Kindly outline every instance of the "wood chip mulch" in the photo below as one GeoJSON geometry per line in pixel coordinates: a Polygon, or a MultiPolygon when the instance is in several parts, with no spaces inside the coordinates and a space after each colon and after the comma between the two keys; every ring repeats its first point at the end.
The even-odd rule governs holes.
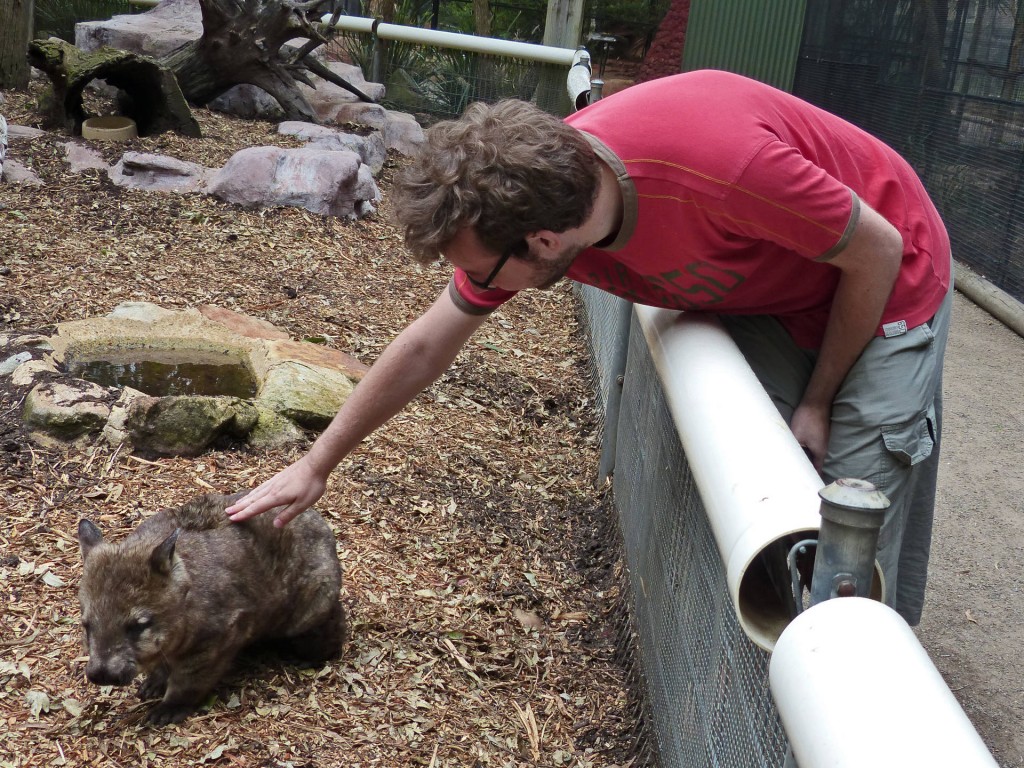
{"type": "MultiPolygon", "coordinates": [[[[275,658],[246,658],[201,711],[180,725],[157,728],[144,723],[148,708],[130,688],[100,688],[86,682],[76,591],[81,567],[75,526],[85,516],[118,539],[158,509],[209,491],[228,492],[257,485],[300,455],[304,447],[259,452],[228,445],[196,458],[148,459],[93,442],[57,450],[27,440],[19,415],[25,392],[2,378],[0,417],[0,766],[249,766],[265,768],[347,766],[567,766],[589,768],[638,765],[636,709],[621,659],[621,570],[606,490],[594,488],[600,436],[583,338],[569,287],[520,295],[485,325],[446,375],[340,465],[318,507],[336,531],[353,638],[341,659],[318,669],[300,669],[275,658]]],[[[45,186],[0,185],[0,336],[51,332],[57,322],[106,314],[123,301],[146,301],[177,309],[212,303],[274,322],[298,339],[319,337],[370,364],[395,335],[443,290],[450,275],[444,265],[415,265],[388,219],[388,180],[400,158],[392,157],[379,183],[386,198],[377,216],[352,224],[294,209],[246,211],[206,196],[144,193],[114,187],[100,170],[71,174],[63,156],[68,136],[53,131],[38,139],[12,141],[9,157],[35,169],[45,186]]],[[[270,123],[243,121],[196,109],[205,137],[194,140],[170,134],[99,147],[111,163],[127,150],[155,152],[217,168],[243,146],[295,145],[270,123]]],[[[12,124],[39,125],[37,85],[29,93],[3,92],[0,110],[12,124]]]]}

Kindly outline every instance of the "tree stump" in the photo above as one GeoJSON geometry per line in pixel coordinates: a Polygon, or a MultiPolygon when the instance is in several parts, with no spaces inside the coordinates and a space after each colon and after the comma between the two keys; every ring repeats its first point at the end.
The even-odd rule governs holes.
{"type": "MultiPolygon", "coordinates": [[[[280,105],[287,120],[319,122],[315,112],[297,84],[313,85],[306,73],[310,72],[351,92],[363,101],[372,103],[373,99],[335,74],[323,64],[309,55],[327,41],[332,26],[320,27],[315,20],[320,9],[333,6],[330,0],[198,0],[202,14],[203,36],[161,57],[161,63],[173,71],[186,98],[193,104],[204,105],[237,84],[252,84],[272,96],[280,105]],[[288,44],[297,40],[306,40],[300,47],[288,44]]],[[[334,10],[335,21],[340,14],[340,10],[334,10]]]]}
{"type": "Polygon", "coordinates": [[[47,117],[51,124],[63,127],[78,135],[86,115],[82,99],[83,90],[93,80],[100,79],[119,89],[119,108],[121,113],[135,120],[140,136],[151,135],[173,130],[187,136],[201,136],[200,128],[192,114],[172,71],[151,58],[128,52],[105,48],[87,54],[63,40],[53,38],[46,40],[35,40],[29,44],[29,62],[49,76],[53,89],[53,100],[47,107],[47,117]]]}

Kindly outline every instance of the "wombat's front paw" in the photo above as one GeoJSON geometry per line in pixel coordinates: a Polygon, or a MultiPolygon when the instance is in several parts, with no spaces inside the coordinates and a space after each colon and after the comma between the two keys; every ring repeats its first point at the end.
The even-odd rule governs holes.
{"type": "Polygon", "coordinates": [[[184,720],[195,711],[195,707],[188,705],[174,704],[170,704],[162,702],[154,707],[149,714],[147,718],[148,722],[154,725],[160,726],[182,722],[184,720]]]}
{"type": "Polygon", "coordinates": [[[148,675],[138,688],[138,695],[141,700],[159,699],[163,697],[166,691],[167,683],[167,675],[155,672],[148,675]]]}

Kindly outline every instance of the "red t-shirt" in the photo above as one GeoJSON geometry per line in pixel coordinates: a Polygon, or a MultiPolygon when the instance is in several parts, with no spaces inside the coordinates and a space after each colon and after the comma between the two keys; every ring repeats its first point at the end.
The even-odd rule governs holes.
{"type": "MultiPolygon", "coordinates": [[[[845,247],[863,201],[896,227],[904,240],[903,264],[877,333],[902,321],[911,328],[932,318],[948,288],[950,279],[950,247],[945,227],[916,174],[896,152],[860,129],[789,94],[750,79],[721,71],[698,71],[636,85],[571,115],[565,121],[586,134],[602,159],[618,173],[625,206],[623,224],[614,242],[581,252],[566,276],[643,304],[690,311],[775,315],[803,348],[819,347],[840,271],[826,261],[845,247]]],[[[478,292],[457,269],[451,288],[458,303],[469,311],[488,312],[515,294],[505,291],[478,292]]]]}

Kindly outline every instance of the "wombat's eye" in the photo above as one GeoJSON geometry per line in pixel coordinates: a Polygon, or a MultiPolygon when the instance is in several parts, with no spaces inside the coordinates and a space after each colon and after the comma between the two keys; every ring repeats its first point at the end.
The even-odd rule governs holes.
{"type": "Polygon", "coordinates": [[[142,617],[140,618],[131,620],[127,623],[125,628],[127,633],[132,636],[137,638],[147,629],[152,625],[152,619],[148,617],[142,617]]]}

